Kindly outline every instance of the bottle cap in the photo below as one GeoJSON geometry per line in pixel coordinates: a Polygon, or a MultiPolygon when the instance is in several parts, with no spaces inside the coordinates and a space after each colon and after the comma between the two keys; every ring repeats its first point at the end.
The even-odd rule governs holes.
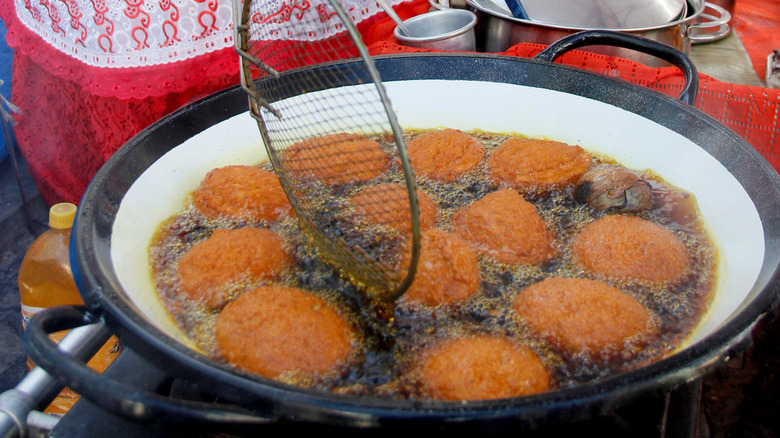
{"type": "Polygon", "coordinates": [[[77,209],[76,205],[66,202],[54,204],[50,209],[49,216],[49,227],[57,229],[64,229],[71,228],[74,221],[77,209]]]}

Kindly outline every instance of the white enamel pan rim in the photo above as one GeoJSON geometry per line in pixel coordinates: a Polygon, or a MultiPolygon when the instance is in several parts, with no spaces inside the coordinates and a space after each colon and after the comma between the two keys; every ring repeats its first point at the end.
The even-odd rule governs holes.
{"type": "MultiPolygon", "coordinates": [[[[437,80],[415,80],[384,83],[401,127],[418,129],[448,127],[464,130],[480,130],[488,132],[519,133],[532,137],[542,137],[579,145],[592,152],[609,156],[630,168],[653,170],[669,182],[694,193],[719,250],[719,270],[716,296],[702,321],[683,347],[691,346],[713,332],[741,307],[757,278],[764,259],[764,238],[762,225],[754,205],[738,181],[715,159],[686,138],[652,121],[605,103],[560,92],[518,85],[488,82],[437,80]]],[[[173,339],[194,348],[170,317],[159,300],[152,284],[148,254],[148,245],[159,224],[182,208],[187,197],[210,169],[230,164],[257,164],[266,158],[254,118],[245,112],[215,125],[175,147],[155,162],[136,180],[123,199],[115,219],[111,240],[111,255],[114,269],[126,295],[148,321],[173,339]]]]}

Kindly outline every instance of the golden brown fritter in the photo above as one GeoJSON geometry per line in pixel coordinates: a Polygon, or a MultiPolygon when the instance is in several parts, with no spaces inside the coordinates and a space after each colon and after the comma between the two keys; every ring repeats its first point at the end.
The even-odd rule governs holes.
{"type": "Polygon", "coordinates": [[[389,158],[383,151],[378,143],[362,135],[354,134],[340,133],[310,138],[294,144],[285,151],[283,157],[285,169],[293,176],[300,178],[314,178],[328,185],[363,182],[368,181],[378,176],[387,170],[389,165],[389,158]]]}
{"type": "Polygon", "coordinates": [[[619,351],[626,341],[647,332],[651,318],[650,314],[636,299],[614,287],[591,279],[553,277],[534,284],[522,290],[513,303],[513,308],[525,321],[532,330],[537,333],[558,349],[567,352],[592,352],[610,350],[619,351]]]}
{"type": "Polygon", "coordinates": [[[472,170],[485,158],[486,152],[480,141],[467,133],[453,129],[446,129],[438,131],[430,132],[415,137],[407,142],[407,149],[415,174],[439,181],[452,182],[456,180],[466,173],[472,170]]]}
{"type": "Polygon", "coordinates": [[[422,382],[428,390],[432,398],[443,400],[483,400],[522,396],[548,391],[550,384],[550,376],[545,366],[534,351],[527,347],[518,344],[505,337],[483,335],[471,337],[457,338],[438,343],[424,352],[421,357],[419,368],[422,382]]]}
{"type": "MultiPolygon", "coordinates": [[[[358,216],[380,225],[384,225],[405,233],[411,233],[412,229],[408,190],[404,184],[386,183],[363,188],[350,198],[358,216]]],[[[437,207],[428,195],[418,189],[420,229],[425,230],[435,225],[437,216],[437,207]]]]}
{"type": "Polygon", "coordinates": [[[433,228],[423,233],[421,244],[421,251],[416,274],[413,283],[401,298],[401,302],[431,306],[452,303],[465,300],[471,297],[477,289],[480,281],[478,261],[476,256],[469,246],[457,236],[437,228],[433,228]]]}
{"type": "Polygon", "coordinates": [[[211,170],[201,182],[200,187],[193,192],[192,197],[193,205],[209,218],[217,218],[236,219],[248,221],[255,220],[266,220],[271,221],[292,215],[292,209],[277,177],[274,173],[253,166],[237,165],[232,165],[211,170]]]}
{"type": "Polygon", "coordinates": [[[277,286],[267,286],[252,290],[227,305],[217,317],[216,326],[216,339],[220,354],[231,364],[243,370],[276,380],[284,373],[294,373],[305,376],[326,373],[335,369],[346,361],[356,345],[356,338],[348,321],[325,299],[301,289],[277,286]]]}
{"type": "Polygon", "coordinates": [[[546,224],[538,214],[534,205],[524,200],[522,196],[512,189],[501,189],[487,195],[472,204],[457,211],[452,219],[452,231],[470,244],[473,249],[478,253],[490,256],[501,262],[510,264],[527,263],[540,263],[548,260],[556,254],[552,245],[553,235],[546,224]]]}
{"type": "Polygon", "coordinates": [[[572,245],[572,257],[575,264],[588,273],[616,279],[629,279],[661,282],[676,279],[688,269],[691,263],[685,245],[670,230],[636,216],[609,215],[601,218],[585,226],[575,238],[572,245]]]}
{"type": "Polygon", "coordinates": [[[493,182],[501,186],[514,188],[523,191],[531,192],[536,191],[548,191],[556,188],[563,188],[578,181],[591,165],[591,157],[583,148],[551,140],[510,138],[504,142],[489,155],[487,162],[490,177],[493,182]]]}
{"type": "Polygon", "coordinates": [[[241,283],[248,283],[278,278],[284,270],[293,265],[293,258],[286,252],[281,238],[271,230],[245,227],[234,230],[217,230],[207,239],[196,244],[180,258],[176,271],[176,277],[182,293],[195,302],[200,302],[213,309],[221,308],[228,298],[231,286],[241,283]]]}

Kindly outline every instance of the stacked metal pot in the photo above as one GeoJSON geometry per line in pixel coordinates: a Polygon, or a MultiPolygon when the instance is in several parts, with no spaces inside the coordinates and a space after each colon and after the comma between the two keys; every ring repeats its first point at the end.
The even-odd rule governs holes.
{"type": "MultiPolygon", "coordinates": [[[[669,45],[687,54],[692,44],[717,40],[726,36],[730,31],[729,22],[732,16],[724,7],[701,0],[682,0],[586,1],[564,0],[553,2],[541,0],[524,0],[522,3],[528,15],[529,19],[515,18],[504,0],[465,0],[465,6],[476,11],[478,18],[477,31],[477,50],[488,52],[503,52],[516,43],[536,43],[548,45],[572,33],[584,30],[601,29],[620,31],[652,39],[669,45]]],[[[653,58],[624,48],[599,48],[588,49],[594,52],[634,60],[652,66],[664,64],[653,58]]]]}

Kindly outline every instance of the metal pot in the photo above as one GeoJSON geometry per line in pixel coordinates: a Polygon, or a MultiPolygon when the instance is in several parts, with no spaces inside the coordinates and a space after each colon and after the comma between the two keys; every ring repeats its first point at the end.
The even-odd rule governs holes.
{"type": "MultiPolygon", "coordinates": [[[[583,26],[557,25],[514,18],[510,13],[497,5],[498,0],[465,0],[468,6],[477,13],[478,19],[476,31],[477,39],[477,50],[487,52],[503,52],[516,43],[536,43],[548,45],[570,34],[589,29],[583,26]]],[[[728,34],[730,30],[728,23],[732,17],[723,7],[700,0],[688,0],[687,14],[679,19],[653,26],[638,28],[610,28],[609,30],[621,31],[661,42],[688,54],[692,43],[708,42],[722,38],[728,34]],[[709,9],[710,13],[704,14],[705,9],[709,9]]],[[[586,49],[593,52],[637,61],[650,66],[668,65],[651,56],[623,48],[615,47],[599,47],[586,49]]]]}
{"type": "Polygon", "coordinates": [[[409,36],[403,33],[398,26],[394,29],[394,35],[403,45],[420,48],[444,51],[476,51],[476,41],[474,28],[478,19],[473,12],[463,9],[447,9],[439,11],[434,11],[416,16],[403,22],[414,36],[409,36]]]}
{"type": "MultiPolygon", "coordinates": [[[[159,222],[180,209],[184,199],[210,168],[233,163],[257,162],[264,154],[254,120],[248,114],[245,92],[235,87],[190,105],[149,127],[114,154],[96,175],[81,200],[70,246],[75,278],[89,308],[58,307],[39,313],[31,322],[26,335],[28,353],[37,364],[96,404],[138,421],[201,425],[324,424],[358,430],[369,428],[421,430],[472,427],[496,430],[511,427],[536,427],[596,417],[639,398],[668,391],[702,376],[748,346],[752,327],[777,302],[780,257],[780,176],[750,145],[714,119],[692,107],[697,79],[694,66],[680,53],[659,43],[617,33],[587,32],[559,42],[532,60],[476,54],[425,54],[378,57],[375,62],[402,126],[409,128],[451,127],[539,135],[581,145],[595,153],[606,154],[632,168],[651,168],[669,182],[693,193],[722,253],[716,296],[702,323],[680,351],[657,362],[595,382],[521,398],[467,402],[392,400],[331,394],[293,387],[238,371],[191,348],[149,288],[147,245],[159,222]],[[201,390],[216,397],[221,403],[204,403],[162,398],[94,373],[72,358],[58,352],[46,333],[88,323],[105,323],[128,347],[172,374],[196,383],[201,390]],[[682,67],[688,82],[681,101],[623,81],[552,63],[566,49],[601,41],[624,44],[630,40],[682,67]]],[[[310,68],[326,69],[349,65],[347,61],[310,68]]],[[[313,98],[328,89],[304,90],[313,98]]]]}

